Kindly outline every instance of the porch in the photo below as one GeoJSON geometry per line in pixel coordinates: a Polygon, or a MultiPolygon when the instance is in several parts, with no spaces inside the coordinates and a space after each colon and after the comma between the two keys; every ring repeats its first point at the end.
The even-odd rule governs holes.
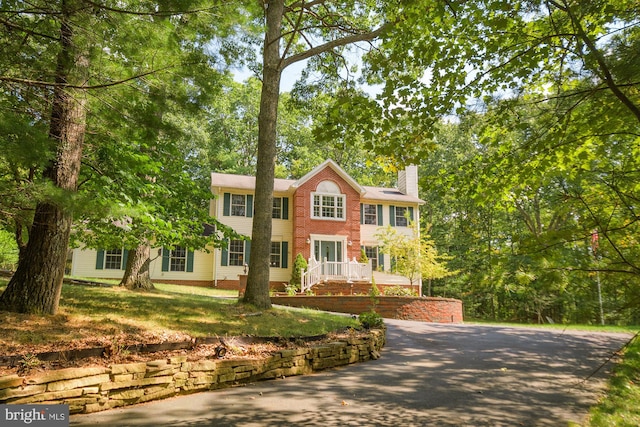
{"type": "Polygon", "coordinates": [[[350,261],[330,261],[326,258],[319,262],[312,257],[308,261],[308,265],[307,269],[301,271],[301,292],[305,293],[310,290],[316,285],[322,283],[338,282],[348,284],[357,283],[355,282],[370,284],[373,276],[372,265],[370,260],[366,263],[360,263],[354,258],[350,261]]]}

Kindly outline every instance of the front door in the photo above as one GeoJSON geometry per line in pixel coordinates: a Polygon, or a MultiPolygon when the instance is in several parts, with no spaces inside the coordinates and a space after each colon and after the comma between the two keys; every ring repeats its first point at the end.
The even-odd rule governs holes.
{"type": "Polygon", "coordinates": [[[314,240],[314,256],[317,261],[321,262],[323,266],[321,275],[341,275],[342,265],[340,264],[343,260],[343,240],[314,240]]]}

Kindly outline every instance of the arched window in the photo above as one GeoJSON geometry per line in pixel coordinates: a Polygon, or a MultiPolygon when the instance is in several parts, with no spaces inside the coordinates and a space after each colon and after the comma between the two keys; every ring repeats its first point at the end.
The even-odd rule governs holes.
{"type": "Polygon", "coordinates": [[[315,192],[312,192],[311,197],[312,218],[318,219],[339,220],[345,220],[346,195],[340,193],[340,187],[333,181],[326,180],[319,183],[315,192]]]}

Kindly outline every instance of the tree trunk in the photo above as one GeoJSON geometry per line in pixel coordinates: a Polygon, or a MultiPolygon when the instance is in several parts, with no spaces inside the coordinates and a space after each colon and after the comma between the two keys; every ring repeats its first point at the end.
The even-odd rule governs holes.
{"type": "Polygon", "coordinates": [[[150,272],[149,270],[151,259],[150,260],[151,248],[147,241],[146,243],[141,244],[133,250],[129,251],[125,272],[122,280],[119,285],[124,286],[129,289],[144,290],[151,290],[155,288],[150,278],[150,272]]]}
{"type": "MultiPolygon", "coordinates": [[[[56,314],[58,307],[62,285],[72,220],[72,211],[60,202],[51,200],[38,203],[35,210],[34,220],[29,233],[29,239],[19,260],[17,268],[5,291],[0,297],[0,309],[15,312],[41,314],[56,314]]],[[[72,11],[78,10],[63,1],[61,18],[60,41],[60,51],[57,58],[56,83],[53,95],[49,134],[50,139],[57,148],[55,157],[43,173],[44,178],[51,181],[55,187],[69,193],[75,192],[77,188],[86,124],[85,91],[65,88],[64,84],[71,82],[80,85],[85,82],[88,69],[88,58],[77,50],[73,42],[74,33],[69,21],[72,11]]]]}
{"type": "Polygon", "coordinates": [[[280,39],[284,5],[283,0],[276,0],[266,3],[266,21],[267,29],[265,35],[263,62],[263,76],[259,119],[259,129],[255,197],[255,212],[253,221],[251,254],[245,295],[243,301],[263,310],[272,307],[269,292],[269,267],[272,225],[273,192],[274,184],[276,152],[276,130],[281,72],[280,39]]]}

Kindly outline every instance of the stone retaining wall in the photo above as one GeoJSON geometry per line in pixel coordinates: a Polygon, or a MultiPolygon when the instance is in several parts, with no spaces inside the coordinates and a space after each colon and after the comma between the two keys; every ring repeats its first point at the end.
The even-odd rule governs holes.
{"type": "Polygon", "coordinates": [[[371,330],[366,336],[347,338],[343,340],[305,347],[281,350],[268,357],[257,359],[209,359],[197,361],[189,361],[183,356],[138,363],[116,364],[106,367],[69,368],[46,372],[38,375],[22,377],[16,374],[0,377],[0,404],[69,404],[71,414],[88,413],[190,393],[227,387],[243,383],[306,374],[316,371],[378,358],[385,341],[385,330],[371,330]]]}
{"type": "MultiPolygon", "coordinates": [[[[443,323],[463,323],[462,301],[456,299],[431,297],[414,297],[376,296],[375,311],[383,317],[388,318],[443,323]]],[[[372,301],[370,296],[277,296],[271,298],[272,303],[290,306],[312,308],[321,310],[345,313],[358,314],[372,310],[372,301]]]]}

